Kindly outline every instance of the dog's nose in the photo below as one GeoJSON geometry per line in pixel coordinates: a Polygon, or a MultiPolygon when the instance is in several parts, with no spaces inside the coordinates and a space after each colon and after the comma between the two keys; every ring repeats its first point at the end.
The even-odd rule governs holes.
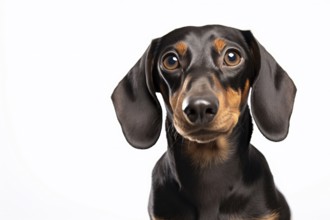
{"type": "Polygon", "coordinates": [[[194,124],[197,125],[204,125],[212,121],[214,118],[218,110],[219,104],[218,100],[217,98],[213,96],[208,96],[210,97],[189,97],[185,98],[183,104],[182,108],[184,113],[189,121],[194,124]]]}

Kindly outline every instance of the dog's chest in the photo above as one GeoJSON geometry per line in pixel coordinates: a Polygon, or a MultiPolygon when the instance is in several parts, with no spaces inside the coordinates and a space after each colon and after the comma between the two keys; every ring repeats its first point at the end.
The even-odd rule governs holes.
{"type": "Polygon", "coordinates": [[[213,167],[209,167],[197,170],[193,168],[187,172],[187,168],[178,175],[181,181],[183,192],[191,201],[194,201],[195,205],[201,209],[199,210],[207,210],[212,209],[219,210],[223,202],[234,193],[234,192],[241,181],[240,169],[235,161],[230,162],[219,165],[213,167]]]}

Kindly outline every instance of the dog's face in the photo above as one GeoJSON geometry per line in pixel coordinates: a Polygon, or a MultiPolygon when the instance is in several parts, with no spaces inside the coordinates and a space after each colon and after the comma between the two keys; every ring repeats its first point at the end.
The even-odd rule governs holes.
{"type": "Polygon", "coordinates": [[[159,89],[163,96],[173,121],[174,126],[180,135],[187,139],[201,143],[213,141],[221,135],[226,135],[230,133],[237,124],[241,110],[245,107],[255,66],[252,51],[240,31],[233,29],[229,29],[222,27],[215,28],[207,27],[203,29],[190,27],[177,30],[167,35],[160,40],[158,48],[157,61],[156,63],[159,76],[160,85],[159,89]]]}
{"type": "Polygon", "coordinates": [[[156,142],[160,134],[162,122],[162,111],[155,93],[160,92],[163,97],[169,118],[180,135],[189,140],[200,143],[205,143],[215,140],[220,136],[230,134],[237,125],[241,112],[245,109],[250,88],[252,88],[251,98],[252,112],[257,125],[263,134],[271,140],[278,141],[284,139],[288,133],[289,123],[296,91],[295,85],[286,73],[277,63],[271,55],[256,41],[251,32],[218,25],[211,25],[202,27],[186,27],[177,29],[162,37],[154,40],[141,58],[118,85],[112,96],[116,112],[126,138],[131,145],[138,148],[148,148],[156,142]]]}

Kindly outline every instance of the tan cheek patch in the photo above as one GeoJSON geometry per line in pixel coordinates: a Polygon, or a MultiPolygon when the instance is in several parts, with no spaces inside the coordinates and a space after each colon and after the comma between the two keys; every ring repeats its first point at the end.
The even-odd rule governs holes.
{"type": "Polygon", "coordinates": [[[170,104],[173,112],[176,111],[178,103],[179,94],[178,93],[174,93],[170,98],[170,104]]]}
{"type": "Polygon", "coordinates": [[[228,108],[233,109],[239,109],[239,106],[241,102],[242,93],[240,89],[237,91],[230,87],[229,87],[226,89],[224,89],[218,80],[213,75],[213,81],[217,90],[216,94],[220,102],[220,106],[219,110],[221,111],[228,110],[228,108]]]}
{"type": "Polygon", "coordinates": [[[220,103],[220,107],[218,111],[216,120],[215,121],[216,124],[223,124],[224,127],[230,126],[231,122],[236,124],[237,123],[240,112],[240,106],[242,94],[241,95],[241,90],[237,91],[231,88],[227,88],[227,89],[223,91],[218,93],[217,96],[220,103]],[[233,119],[229,121],[226,120],[229,118],[233,119]],[[226,124],[222,123],[227,123],[227,126],[226,124]]]}
{"type": "Polygon", "coordinates": [[[240,89],[237,91],[229,87],[226,91],[226,101],[228,105],[228,107],[232,109],[233,110],[239,110],[239,108],[241,101],[242,94],[240,89]]]}
{"type": "Polygon", "coordinates": [[[184,97],[184,92],[189,83],[190,79],[189,75],[185,80],[181,88],[178,89],[175,93],[171,94],[170,101],[170,105],[173,113],[173,117],[174,125],[176,129],[181,135],[185,133],[185,131],[189,126],[189,125],[184,115],[184,113],[182,109],[182,104],[184,97]]]}
{"type": "Polygon", "coordinates": [[[223,88],[218,79],[214,76],[213,75],[213,80],[215,87],[215,94],[219,100],[220,106],[216,115],[216,118],[212,121],[212,126],[214,130],[221,130],[224,132],[231,132],[231,129],[235,126],[238,121],[238,120],[240,113],[240,106],[242,94],[240,89],[237,91],[232,88],[226,88],[228,89],[223,88]]]}
{"type": "Polygon", "coordinates": [[[243,91],[241,101],[241,105],[247,101],[248,96],[250,87],[250,83],[249,80],[246,80],[245,86],[243,91]]]}
{"type": "Polygon", "coordinates": [[[241,107],[246,103],[248,96],[250,87],[250,83],[249,80],[246,80],[245,85],[243,89],[243,93],[240,88],[237,91],[232,88],[228,88],[226,91],[224,96],[220,98],[225,99],[223,100],[219,100],[221,101],[225,104],[224,108],[228,108],[235,112],[239,114],[240,110],[241,107]]]}
{"type": "Polygon", "coordinates": [[[183,94],[186,89],[188,85],[190,80],[191,80],[191,77],[188,76],[184,81],[183,85],[174,93],[173,94],[169,94],[171,95],[170,99],[170,103],[173,111],[176,111],[177,108],[182,106],[183,96],[183,94]]]}

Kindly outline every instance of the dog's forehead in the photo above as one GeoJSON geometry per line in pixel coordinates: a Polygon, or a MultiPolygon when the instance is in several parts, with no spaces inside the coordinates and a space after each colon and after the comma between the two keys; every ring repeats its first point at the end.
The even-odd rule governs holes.
{"type": "Polygon", "coordinates": [[[209,25],[207,26],[203,26],[199,27],[191,26],[180,28],[172,31],[161,38],[162,45],[165,46],[171,45],[180,42],[184,42],[190,46],[202,46],[208,43],[213,41],[218,38],[237,43],[242,45],[245,44],[245,41],[241,31],[237,29],[229,27],[218,25],[209,25]]]}

